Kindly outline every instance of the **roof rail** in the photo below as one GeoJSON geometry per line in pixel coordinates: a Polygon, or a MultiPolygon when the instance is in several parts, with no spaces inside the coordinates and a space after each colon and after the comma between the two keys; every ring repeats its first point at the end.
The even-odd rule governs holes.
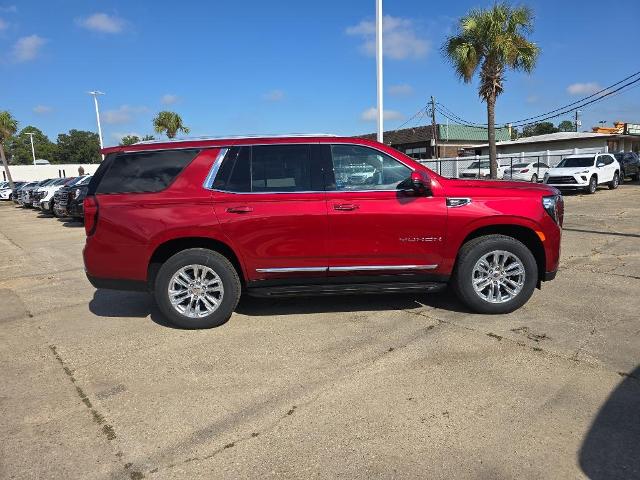
{"type": "Polygon", "coordinates": [[[168,139],[141,141],[134,144],[138,145],[179,142],[199,141],[216,140],[233,140],[259,138],[280,138],[297,137],[301,138],[314,137],[335,137],[338,135],[323,133],[308,133],[304,134],[296,133],[290,134],[279,134],[275,135],[271,134],[256,134],[246,135],[224,136],[207,136],[185,137],[168,139]]]}

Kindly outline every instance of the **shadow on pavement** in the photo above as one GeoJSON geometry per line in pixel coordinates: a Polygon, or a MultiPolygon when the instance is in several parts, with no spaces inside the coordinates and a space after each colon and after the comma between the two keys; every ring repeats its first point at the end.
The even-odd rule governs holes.
{"type": "Polygon", "coordinates": [[[243,295],[236,310],[237,313],[252,316],[286,315],[322,313],[331,313],[367,311],[404,310],[419,308],[423,305],[456,312],[469,313],[450,290],[429,294],[387,294],[322,296],[266,298],[252,297],[248,295],[243,295]]]}
{"type": "Polygon", "coordinates": [[[136,292],[98,289],[94,292],[94,296],[89,305],[89,309],[93,314],[103,317],[126,317],[145,318],[150,315],[151,320],[159,325],[172,328],[176,328],[168,322],[157,308],[150,294],[143,292],[136,292]]]}
{"type": "Polygon", "coordinates": [[[593,480],[636,480],[640,478],[640,365],[622,381],[609,397],[600,410],[584,440],[579,455],[579,463],[586,476],[593,480]]]}
{"type": "MultiPolygon", "coordinates": [[[[335,296],[260,298],[243,295],[235,311],[240,314],[251,316],[269,316],[323,313],[342,313],[364,311],[383,311],[416,309],[425,306],[470,314],[449,289],[445,291],[431,294],[405,294],[351,295],[335,296]]],[[[176,328],[166,320],[155,304],[149,293],[98,289],[89,304],[90,312],[102,317],[128,317],[143,318],[150,316],[151,320],[162,326],[176,328]]]]}

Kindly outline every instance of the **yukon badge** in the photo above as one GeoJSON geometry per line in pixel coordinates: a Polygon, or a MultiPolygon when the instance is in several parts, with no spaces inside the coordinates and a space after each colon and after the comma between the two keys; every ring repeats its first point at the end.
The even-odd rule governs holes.
{"type": "Polygon", "coordinates": [[[442,241],[442,237],[401,237],[400,236],[399,241],[405,243],[426,242],[438,242],[442,241]]]}

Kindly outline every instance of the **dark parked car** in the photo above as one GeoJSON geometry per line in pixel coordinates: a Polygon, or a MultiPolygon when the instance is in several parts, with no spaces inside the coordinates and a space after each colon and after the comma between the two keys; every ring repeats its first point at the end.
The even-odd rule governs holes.
{"type": "Polygon", "coordinates": [[[73,219],[82,221],[84,217],[83,203],[86,196],[89,182],[92,177],[86,177],[83,181],[70,188],[67,198],[68,199],[67,210],[67,215],[73,218],[73,219]]]}
{"type": "Polygon", "coordinates": [[[634,181],[640,181],[640,158],[638,154],[634,152],[622,152],[620,153],[615,153],[614,155],[619,164],[621,169],[620,176],[620,183],[622,183],[626,177],[630,177],[634,181]]]}
{"type": "Polygon", "coordinates": [[[68,216],[68,212],[67,208],[69,203],[70,194],[73,192],[75,187],[80,186],[86,183],[90,180],[91,176],[80,176],[75,178],[57,190],[53,196],[51,208],[52,208],[52,212],[56,217],[60,218],[68,216]]]}

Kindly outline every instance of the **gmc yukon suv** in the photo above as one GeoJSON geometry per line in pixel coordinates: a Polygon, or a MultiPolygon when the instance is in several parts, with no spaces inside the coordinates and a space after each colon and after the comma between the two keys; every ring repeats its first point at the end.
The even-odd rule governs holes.
{"type": "Polygon", "coordinates": [[[383,144],[362,139],[325,136],[290,136],[286,137],[253,137],[152,142],[103,149],[107,156],[90,182],[84,204],[86,239],[84,259],[87,276],[95,288],[138,289],[153,292],[157,305],[171,322],[184,328],[209,328],[228,321],[242,292],[260,296],[439,291],[449,283],[466,307],[481,313],[508,313],[524,305],[540,282],[553,279],[558,269],[563,208],[562,197],[554,187],[516,182],[446,179],[407,156],[383,144]]]}

